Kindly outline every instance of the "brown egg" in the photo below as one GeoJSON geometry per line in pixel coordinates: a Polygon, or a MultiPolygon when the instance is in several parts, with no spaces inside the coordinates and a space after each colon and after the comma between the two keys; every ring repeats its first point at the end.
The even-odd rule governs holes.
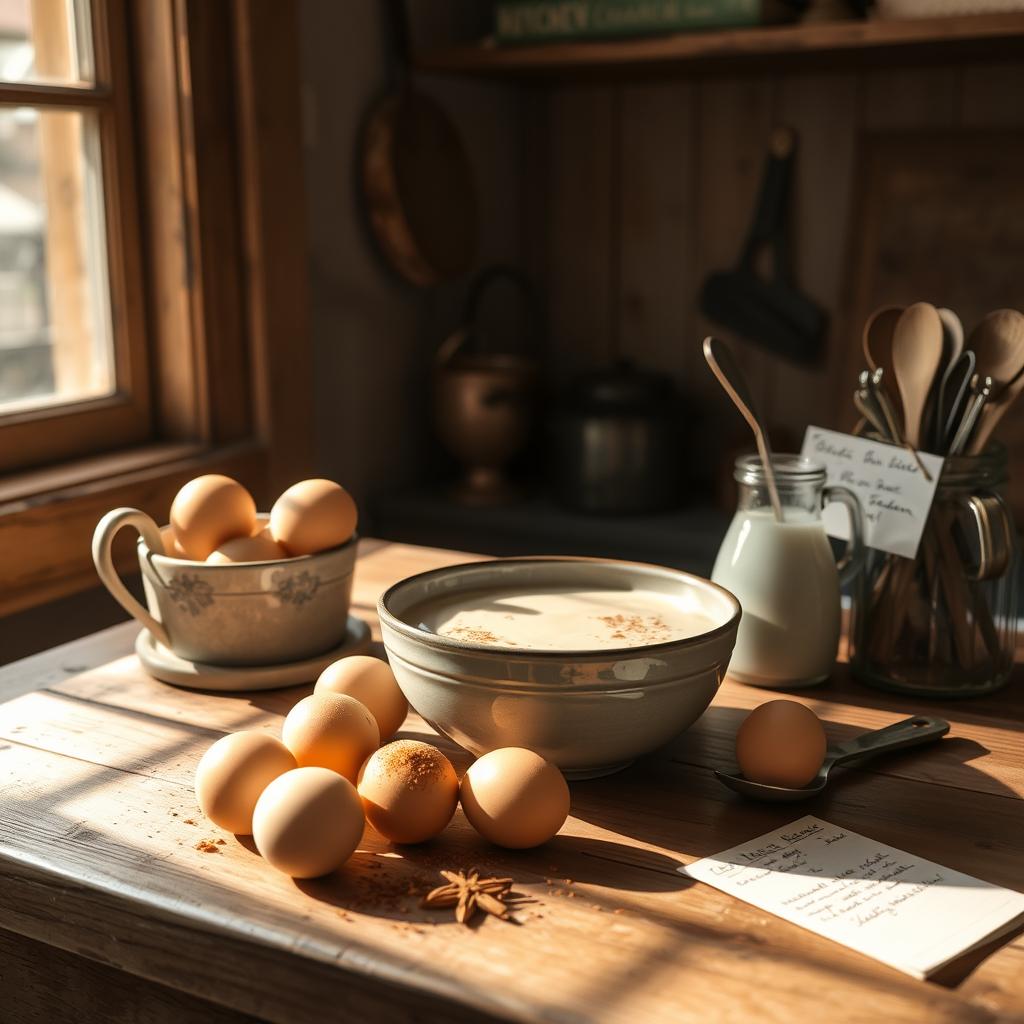
{"type": "Polygon", "coordinates": [[[330,692],[347,694],[363,703],[375,717],[379,729],[381,742],[390,739],[403,723],[408,711],[408,703],[397,682],[394,674],[387,662],[373,657],[357,655],[341,659],[328,666],[319,677],[314,689],[315,693],[330,692]]]}
{"type": "Polygon", "coordinates": [[[770,785],[797,788],[807,785],[815,776],[823,763],[827,745],[824,730],[819,719],[809,708],[795,701],[780,699],[761,704],[746,717],[736,734],[736,758],[743,775],[752,781],[770,785]]]}
{"type": "Polygon", "coordinates": [[[374,717],[365,706],[353,697],[334,693],[315,693],[299,701],[288,714],[282,726],[282,740],[294,756],[299,766],[319,766],[338,772],[354,784],[364,762],[379,747],[379,731],[374,717]]]}
{"type": "Polygon", "coordinates": [[[311,554],[343,544],[353,536],[357,522],[357,511],[353,498],[339,485],[326,479],[311,479],[297,483],[286,490],[272,506],[270,518],[270,530],[275,540],[294,556],[311,554]]]}
{"type": "Polygon", "coordinates": [[[360,775],[358,789],[367,819],[378,832],[392,842],[405,844],[423,842],[439,834],[449,823],[457,806],[459,785],[455,770],[445,755],[429,744],[411,740],[399,740],[384,746],[369,758],[360,775]]]}
{"type": "Polygon", "coordinates": [[[289,557],[286,551],[275,542],[267,528],[249,537],[235,537],[220,544],[207,558],[207,563],[218,564],[280,560],[289,557]]]}
{"type": "Polygon", "coordinates": [[[195,773],[195,793],[202,812],[217,825],[233,833],[251,835],[253,811],[261,792],[275,779],[296,767],[295,758],[280,740],[266,733],[255,731],[244,731],[219,738],[203,755],[195,773]]]}
{"type": "Polygon", "coordinates": [[[358,846],[364,830],[364,820],[361,802],[353,784],[337,773],[321,767],[301,767],[282,775],[271,783],[259,798],[253,816],[253,839],[260,854],[275,868],[295,878],[314,878],[335,870],[347,861],[358,846]]]}
{"type": "Polygon", "coordinates": [[[188,556],[182,548],[173,534],[173,531],[169,531],[169,535],[165,539],[165,552],[167,556],[182,559],[188,559],[188,556]]]}
{"type": "Polygon", "coordinates": [[[210,474],[195,478],[180,489],[171,506],[170,519],[176,541],[190,559],[205,560],[212,551],[231,538],[251,536],[256,523],[256,508],[253,498],[243,486],[229,477],[217,474],[210,474]]]}
{"type": "Polygon", "coordinates": [[[510,747],[494,750],[484,755],[471,765],[462,780],[460,794],[463,810],[471,825],[485,838],[500,846],[515,849],[537,846],[553,837],[564,824],[570,809],[569,787],[559,769],[534,752],[523,748],[510,747]]]}

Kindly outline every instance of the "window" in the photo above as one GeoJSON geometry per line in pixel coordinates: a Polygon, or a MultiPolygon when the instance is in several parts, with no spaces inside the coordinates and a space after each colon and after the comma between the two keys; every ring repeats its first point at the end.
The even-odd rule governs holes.
{"type": "MultiPolygon", "coordinates": [[[[241,478],[259,499],[311,470],[310,355],[307,318],[296,5],[263,0],[0,0],[0,614],[97,584],[89,555],[91,533],[103,511],[131,504],[162,520],[178,486],[201,472],[225,472],[241,478]]],[[[133,554],[126,542],[120,564],[130,566],[133,554]]]]}
{"type": "Polygon", "coordinates": [[[149,383],[137,300],[139,256],[135,222],[131,131],[125,46],[109,2],[82,0],[0,0],[0,469],[9,470],[123,445],[143,438],[149,431],[149,383]]]}

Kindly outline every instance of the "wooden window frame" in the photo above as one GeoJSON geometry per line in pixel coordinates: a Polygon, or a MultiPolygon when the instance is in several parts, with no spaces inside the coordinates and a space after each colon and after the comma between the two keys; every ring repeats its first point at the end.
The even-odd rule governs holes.
{"type": "MultiPolygon", "coordinates": [[[[139,225],[140,287],[132,291],[140,306],[150,370],[150,432],[146,438],[128,437],[114,450],[0,477],[0,615],[96,585],[89,552],[92,529],[105,510],[122,505],[138,506],[162,523],[176,488],[199,472],[227,472],[248,485],[263,508],[284,486],[312,471],[312,357],[309,333],[296,5],[270,0],[161,0],[160,4],[99,0],[106,11],[123,10],[123,46],[130,59],[131,89],[125,95],[133,141],[135,219],[139,225]]],[[[134,562],[134,546],[126,539],[115,556],[126,571],[134,562]]]]}
{"type": "Polygon", "coordinates": [[[30,106],[41,111],[73,112],[95,121],[100,147],[111,328],[116,385],[113,395],[42,405],[0,417],[0,472],[9,472],[147,440],[151,429],[150,386],[142,294],[141,257],[135,188],[136,180],[127,41],[125,37],[125,0],[90,0],[94,79],[93,84],[71,85],[27,84],[0,84],[0,105],[30,106]]]}

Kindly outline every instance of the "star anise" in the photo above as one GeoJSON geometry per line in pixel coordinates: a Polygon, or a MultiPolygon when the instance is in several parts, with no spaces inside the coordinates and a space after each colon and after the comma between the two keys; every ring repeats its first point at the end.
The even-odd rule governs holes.
{"type": "Polygon", "coordinates": [[[442,908],[455,907],[455,921],[468,925],[478,910],[504,920],[509,920],[509,909],[505,902],[509,895],[513,882],[512,878],[480,878],[478,869],[474,868],[467,873],[442,870],[440,873],[447,883],[434,889],[423,898],[422,906],[429,908],[442,908]]]}

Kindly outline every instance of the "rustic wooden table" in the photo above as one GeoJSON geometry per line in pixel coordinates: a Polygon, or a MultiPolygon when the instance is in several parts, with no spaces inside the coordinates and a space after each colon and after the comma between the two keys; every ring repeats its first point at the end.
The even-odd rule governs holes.
{"type": "MultiPolygon", "coordinates": [[[[326,879],[297,883],[268,868],[248,841],[221,834],[198,814],[192,791],[193,770],[205,747],[224,732],[244,728],[276,729],[303,689],[223,696],[177,690],[148,678],[130,653],[136,628],[127,624],[11,666],[0,673],[0,1020],[157,1022],[261,1020],[321,1024],[326,1020],[707,1021],[983,1021],[1024,1019],[1024,938],[1018,936],[987,957],[956,965],[942,984],[918,982],[679,875],[678,866],[748,839],[807,812],[1002,885],[1024,888],[1024,758],[1020,682],[988,700],[926,705],[953,723],[942,744],[846,772],[825,795],[801,807],[747,804],[715,782],[710,768],[730,760],[731,737],[745,710],[769,696],[728,680],[702,721],[668,748],[615,777],[573,784],[573,813],[561,836],[537,850],[514,853],[489,847],[458,816],[440,839],[418,848],[392,848],[368,829],[363,845],[343,871],[326,879]],[[517,890],[532,897],[516,925],[488,918],[467,929],[444,913],[419,909],[419,896],[442,869],[472,866],[517,879],[517,890]],[[223,837],[210,853],[196,847],[223,837]]],[[[799,697],[820,714],[835,739],[886,724],[925,707],[860,688],[839,672],[833,682],[799,697]]],[[[382,588],[405,575],[466,558],[449,552],[364,541],[356,579],[355,611],[376,625],[374,603],[382,588]]],[[[411,715],[402,734],[436,740],[462,770],[469,759],[411,715]]]]}

